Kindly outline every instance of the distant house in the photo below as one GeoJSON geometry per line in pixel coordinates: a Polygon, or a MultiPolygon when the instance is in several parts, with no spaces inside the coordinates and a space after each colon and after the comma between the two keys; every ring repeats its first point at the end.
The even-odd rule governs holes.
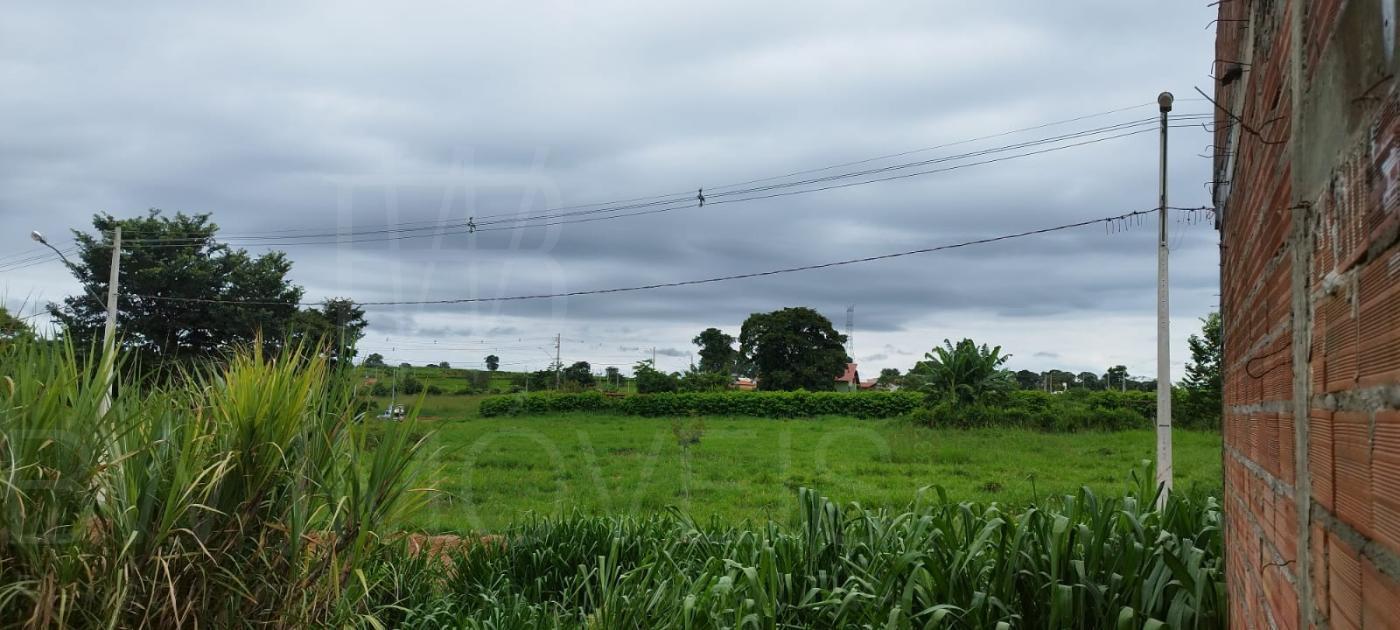
{"type": "Polygon", "coordinates": [[[842,375],[835,378],[835,391],[857,391],[861,388],[861,384],[856,363],[848,363],[842,375]]]}
{"type": "Polygon", "coordinates": [[[754,391],[757,387],[757,380],[752,378],[742,377],[737,377],[731,385],[732,388],[742,391],[754,391]]]}
{"type": "Polygon", "coordinates": [[[873,390],[880,389],[878,386],[878,379],[867,379],[859,382],[859,390],[873,390]]]}

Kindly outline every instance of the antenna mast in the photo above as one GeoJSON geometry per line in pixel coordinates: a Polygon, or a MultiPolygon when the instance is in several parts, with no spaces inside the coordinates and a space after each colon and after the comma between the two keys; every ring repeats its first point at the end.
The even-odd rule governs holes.
{"type": "Polygon", "coordinates": [[[847,353],[853,363],[855,361],[854,344],[854,329],[855,305],[847,307],[846,317],[847,353]]]}

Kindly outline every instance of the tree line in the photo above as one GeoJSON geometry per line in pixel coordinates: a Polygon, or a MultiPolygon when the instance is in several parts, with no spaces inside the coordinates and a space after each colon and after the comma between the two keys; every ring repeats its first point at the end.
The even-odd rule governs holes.
{"type": "MultiPolygon", "coordinates": [[[[301,305],[305,290],[287,279],[293,263],[280,251],[256,256],[215,240],[219,227],[205,214],[167,216],[155,209],[142,216],[123,220],[101,213],[92,218],[93,234],[74,230],[77,251],[69,268],[85,290],[47,308],[60,325],[59,335],[81,352],[98,347],[105,323],[105,305],[93,296],[106,296],[114,228],[120,226],[131,245],[124,247],[118,297],[118,326],[121,341],[136,368],[147,374],[171,374],[239,347],[260,344],[270,351],[289,344],[318,344],[332,365],[349,365],[367,326],[364,311],[350,299],[334,298],[308,308],[301,305]]],[[[712,326],[693,337],[700,361],[682,372],[662,372],[646,360],[632,367],[637,392],[709,391],[729,388],[736,377],[753,378],[757,389],[771,391],[829,391],[852,360],[845,351],[846,336],[837,331],[830,320],[812,308],[798,306],[749,315],[736,336],[712,326]]],[[[890,389],[909,388],[965,403],[991,401],[1009,390],[1154,390],[1155,380],[1132,376],[1124,365],[1111,366],[1101,374],[1088,372],[1009,370],[1002,348],[963,340],[934,347],[906,371],[886,367],[878,376],[877,385],[890,389]]],[[[1218,313],[1203,319],[1202,334],[1190,337],[1192,360],[1182,385],[1191,413],[1219,413],[1220,367],[1220,326],[1218,313]]],[[[600,379],[586,360],[511,377],[514,386],[530,390],[616,387],[623,381],[619,369],[610,365],[600,379]]],[[[28,323],[0,310],[0,341],[35,334],[28,323]]],[[[384,367],[384,357],[375,352],[362,361],[365,367],[384,367]]],[[[497,371],[501,359],[493,354],[483,358],[489,371],[497,371]]]]}

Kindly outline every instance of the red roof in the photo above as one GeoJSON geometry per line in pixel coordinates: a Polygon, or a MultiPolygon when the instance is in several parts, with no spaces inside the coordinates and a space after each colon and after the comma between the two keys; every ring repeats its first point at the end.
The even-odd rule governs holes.
{"type": "Polygon", "coordinates": [[[858,383],[858,372],[856,363],[848,363],[843,374],[835,379],[837,382],[852,383],[858,383]]]}

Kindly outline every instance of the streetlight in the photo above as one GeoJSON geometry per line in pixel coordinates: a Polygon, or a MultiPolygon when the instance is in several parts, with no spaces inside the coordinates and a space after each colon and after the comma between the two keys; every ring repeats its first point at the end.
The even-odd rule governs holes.
{"type": "MultiPolygon", "coordinates": [[[[31,239],[47,247],[59,256],[67,267],[76,274],[78,269],[62,252],[46,240],[43,234],[37,230],[32,230],[30,236],[31,239]]],[[[91,288],[87,284],[83,283],[84,290],[95,300],[101,308],[106,309],[106,304],[99,296],[92,292],[91,288]]]]}
{"type": "MultiPolygon", "coordinates": [[[[102,368],[106,385],[106,391],[98,409],[98,417],[105,416],[110,407],[110,395],[112,387],[115,355],[115,331],[117,315],[117,303],[122,233],[121,225],[116,225],[113,230],[111,259],[109,271],[108,296],[105,301],[99,297],[84,283],[84,289],[107,312],[104,330],[102,368]]],[[[77,268],[63,253],[46,240],[41,232],[35,230],[30,233],[31,239],[47,247],[56,253],[75,275],[79,275],[77,268]]]]}

